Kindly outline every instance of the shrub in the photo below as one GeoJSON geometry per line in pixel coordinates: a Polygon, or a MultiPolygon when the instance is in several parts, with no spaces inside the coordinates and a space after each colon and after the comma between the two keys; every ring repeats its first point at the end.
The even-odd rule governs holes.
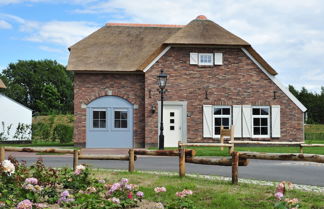
{"type": "Polygon", "coordinates": [[[67,143],[72,142],[73,134],[73,127],[68,125],[61,124],[57,124],[59,125],[56,125],[53,131],[53,136],[51,136],[55,139],[57,139],[61,142],[59,143],[67,143]]]}
{"type": "Polygon", "coordinates": [[[51,135],[50,126],[46,123],[39,122],[37,123],[32,125],[32,134],[33,140],[38,140],[49,141],[51,135]]]}

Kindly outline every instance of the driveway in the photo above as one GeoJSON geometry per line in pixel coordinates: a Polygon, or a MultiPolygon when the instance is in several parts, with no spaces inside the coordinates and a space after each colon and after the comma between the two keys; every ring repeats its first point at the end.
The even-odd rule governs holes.
{"type": "MultiPolygon", "coordinates": [[[[318,186],[324,186],[324,164],[308,162],[292,161],[277,161],[255,160],[250,160],[250,164],[246,167],[239,167],[239,178],[274,181],[290,181],[297,184],[313,185],[318,186]]],[[[178,172],[178,157],[162,157],[138,156],[135,166],[135,170],[165,171],[178,172]]],[[[9,153],[8,151],[7,155],[11,154],[19,160],[25,160],[27,164],[31,164],[36,161],[39,157],[43,158],[46,165],[53,167],[60,167],[67,166],[72,167],[72,155],[36,155],[33,153],[9,153]]],[[[192,164],[186,163],[186,169],[187,173],[208,175],[213,175],[231,177],[231,167],[207,165],[192,164]]],[[[111,161],[89,160],[80,160],[80,163],[87,164],[95,168],[118,169],[128,169],[128,161],[111,161]]],[[[100,150],[100,154],[127,154],[127,149],[101,150],[87,149],[83,151],[83,153],[90,154],[97,154],[100,150]]]]}

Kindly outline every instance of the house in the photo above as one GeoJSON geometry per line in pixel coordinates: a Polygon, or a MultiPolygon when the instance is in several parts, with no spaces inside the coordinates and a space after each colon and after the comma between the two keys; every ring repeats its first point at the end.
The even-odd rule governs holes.
{"type": "MultiPolygon", "coordinates": [[[[0,93],[0,141],[22,141],[31,140],[31,136],[32,114],[32,110],[19,103],[8,97],[0,93]]],[[[0,90],[6,88],[5,84],[0,80],[0,90]]]]}
{"type": "Polygon", "coordinates": [[[303,114],[307,110],[276,78],[277,72],[254,50],[250,44],[203,16],[199,16],[186,25],[164,25],[142,24],[109,23],[95,32],[69,48],[70,52],[67,70],[74,71],[74,99],[75,123],[74,140],[77,145],[89,147],[157,147],[158,143],[160,108],[160,97],[157,84],[157,76],[162,68],[168,76],[164,106],[164,131],[166,147],[175,147],[179,141],[188,142],[214,142],[219,141],[220,126],[228,127],[234,124],[236,140],[289,141],[304,141],[303,114]]]}

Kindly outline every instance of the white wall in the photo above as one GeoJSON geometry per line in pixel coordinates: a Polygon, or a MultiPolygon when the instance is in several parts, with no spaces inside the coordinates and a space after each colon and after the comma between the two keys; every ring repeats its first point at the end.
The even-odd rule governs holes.
{"type": "MultiPolygon", "coordinates": [[[[9,138],[6,140],[20,140],[14,138],[15,132],[16,134],[17,127],[19,123],[31,126],[32,122],[32,110],[13,100],[2,94],[0,94],[0,133],[4,131],[3,128],[3,121],[5,125],[5,136],[9,138]],[[9,135],[7,135],[7,127],[11,125],[12,123],[12,126],[10,130],[9,135]]],[[[26,139],[31,140],[31,134],[27,135],[25,135],[26,139]]]]}

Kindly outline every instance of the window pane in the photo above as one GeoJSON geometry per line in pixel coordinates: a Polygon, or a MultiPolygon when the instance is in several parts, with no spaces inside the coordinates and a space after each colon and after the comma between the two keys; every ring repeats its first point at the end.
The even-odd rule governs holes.
{"type": "Polygon", "coordinates": [[[268,135],[268,128],[266,127],[261,127],[261,134],[264,135],[268,135]]]}
{"type": "Polygon", "coordinates": [[[99,123],[100,128],[106,128],[106,120],[100,120],[99,123]]]}
{"type": "Polygon", "coordinates": [[[106,111],[101,111],[99,112],[100,118],[101,119],[106,119],[106,111]]]}
{"type": "Polygon", "coordinates": [[[174,119],[170,119],[170,123],[174,123],[174,119]]]}
{"type": "Polygon", "coordinates": [[[170,117],[174,117],[175,113],[174,112],[170,112],[170,117]]]}
{"type": "Polygon", "coordinates": [[[121,120],[121,128],[127,128],[127,120],[121,120]]]}
{"type": "Polygon", "coordinates": [[[122,111],[121,114],[121,119],[127,119],[127,111],[122,111]]]}
{"type": "Polygon", "coordinates": [[[97,120],[93,120],[93,128],[99,128],[99,121],[97,120]]]}
{"type": "Polygon", "coordinates": [[[120,113],[122,112],[118,111],[115,111],[115,117],[114,115],[115,119],[120,119],[120,113]]]}
{"type": "Polygon", "coordinates": [[[222,109],[223,111],[223,115],[230,115],[230,108],[224,108],[222,109]]]}
{"type": "Polygon", "coordinates": [[[223,118],[222,121],[222,125],[225,126],[229,126],[229,118],[223,118]]]}
{"type": "Polygon", "coordinates": [[[175,130],[175,127],[174,126],[170,126],[170,130],[175,130]]]}
{"type": "Polygon", "coordinates": [[[93,119],[99,119],[99,111],[93,111],[93,119]]]}
{"type": "Polygon", "coordinates": [[[116,128],[120,128],[120,120],[115,120],[114,128],[115,127],[116,128]]]}
{"type": "Polygon", "coordinates": [[[214,108],[214,115],[221,115],[221,108],[214,108]]]}
{"type": "Polygon", "coordinates": [[[253,115],[260,115],[260,108],[253,108],[253,115]]]}
{"type": "Polygon", "coordinates": [[[261,108],[261,115],[269,115],[269,108],[261,108]]]}
{"type": "Polygon", "coordinates": [[[254,135],[260,135],[260,127],[254,127],[254,135]]]}
{"type": "Polygon", "coordinates": [[[253,121],[253,125],[256,126],[260,126],[260,118],[254,118],[253,121]]]}
{"type": "Polygon", "coordinates": [[[220,127],[215,127],[214,130],[215,131],[215,135],[220,135],[220,127]]]}
{"type": "Polygon", "coordinates": [[[215,118],[215,126],[221,126],[222,125],[221,122],[221,118],[215,118]]]}
{"type": "Polygon", "coordinates": [[[261,126],[267,126],[268,124],[268,119],[266,118],[261,118],[261,126]]]}

